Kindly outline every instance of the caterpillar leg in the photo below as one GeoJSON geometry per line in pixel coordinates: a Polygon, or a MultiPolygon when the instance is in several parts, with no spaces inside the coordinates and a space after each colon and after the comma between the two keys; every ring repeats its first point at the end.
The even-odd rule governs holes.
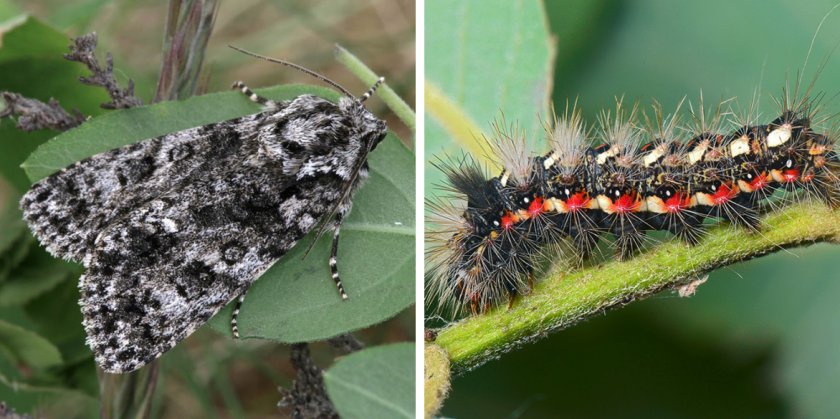
{"type": "Polygon", "coordinates": [[[249,88],[241,81],[236,81],[232,86],[233,89],[239,90],[252,101],[259,104],[264,105],[273,105],[275,102],[264,97],[260,96],[255,93],[249,88]]]}
{"type": "Polygon", "coordinates": [[[333,280],[334,280],[342,300],[346,300],[348,298],[339,276],[337,265],[337,257],[339,238],[340,228],[343,220],[343,216],[340,212],[336,214],[334,224],[333,231],[334,231],[333,235],[330,259],[329,260],[329,264],[333,280]]]}

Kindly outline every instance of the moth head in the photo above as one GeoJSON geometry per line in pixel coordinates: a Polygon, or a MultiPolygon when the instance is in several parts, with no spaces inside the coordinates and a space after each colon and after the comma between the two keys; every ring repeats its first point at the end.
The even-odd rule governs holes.
{"type": "Polygon", "coordinates": [[[356,132],[360,139],[361,145],[367,147],[372,151],[385,137],[387,133],[387,127],[385,122],[377,117],[364,107],[362,102],[354,98],[349,98],[345,97],[340,99],[339,106],[343,112],[349,115],[355,126],[356,132]]]}

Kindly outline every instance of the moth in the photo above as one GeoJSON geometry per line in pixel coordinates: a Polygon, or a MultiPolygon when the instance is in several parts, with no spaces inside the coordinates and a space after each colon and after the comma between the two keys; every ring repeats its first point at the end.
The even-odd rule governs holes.
{"type": "MultiPolygon", "coordinates": [[[[86,158],[34,184],[19,203],[34,237],[54,256],[81,263],[86,270],[79,280],[84,327],[97,364],[108,373],[126,373],[144,366],[187,337],[233,299],[243,298],[250,285],[304,236],[318,226],[318,236],[331,227],[333,235],[329,266],[342,300],[348,298],[339,276],[336,259],[341,223],[351,209],[353,196],[368,176],[368,155],[386,137],[386,124],[366,109],[364,103],[385,79],[381,78],[365,93],[357,98],[338,84],[314,72],[294,64],[242,51],[305,72],[335,87],[344,95],[335,103],[313,95],[302,95],[287,101],[272,101],[256,94],[240,81],[232,86],[263,107],[259,113],[148,139],[86,158]]],[[[232,323],[234,336],[238,335],[235,314],[232,323]]]]}

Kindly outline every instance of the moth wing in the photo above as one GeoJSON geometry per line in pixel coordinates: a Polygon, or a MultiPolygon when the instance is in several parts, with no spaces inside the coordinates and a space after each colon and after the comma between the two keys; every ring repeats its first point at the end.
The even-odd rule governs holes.
{"type": "Polygon", "coordinates": [[[142,141],[95,155],[75,163],[34,184],[21,200],[24,217],[36,238],[51,254],[68,260],[81,261],[92,246],[97,235],[111,223],[138,206],[188,180],[209,165],[217,164],[241,145],[243,136],[237,131],[237,127],[261,116],[257,114],[220,123],[189,129],[142,141]]]}
{"type": "Polygon", "coordinates": [[[230,301],[240,295],[281,256],[318,223],[340,197],[341,183],[331,176],[308,177],[302,180],[287,177],[278,179],[277,171],[270,166],[244,166],[215,170],[183,187],[150,200],[107,228],[97,239],[92,253],[86,261],[87,272],[80,280],[81,302],[88,342],[99,365],[108,372],[127,372],[137,369],[159,356],[192,333],[230,301]]]}

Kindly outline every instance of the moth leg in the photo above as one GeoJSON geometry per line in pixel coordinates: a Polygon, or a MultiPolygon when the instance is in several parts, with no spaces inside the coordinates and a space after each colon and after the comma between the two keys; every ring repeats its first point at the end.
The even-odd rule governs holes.
{"type": "Polygon", "coordinates": [[[238,327],[238,315],[243,303],[249,289],[246,289],[240,296],[234,308],[231,319],[231,328],[232,334],[234,339],[239,339],[240,337],[238,327]]]}
{"type": "Polygon", "coordinates": [[[332,277],[341,296],[342,300],[346,300],[348,298],[339,276],[337,265],[337,257],[339,238],[339,234],[343,216],[341,212],[338,212],[335,217],[333,229],[334,230],[332,242],[331,253],[329,261],[332,277]]]}
{"type": "Polygon", "coordinates": [[[275,102],[264,97],[260,96],[255,93],[241,81],[236,81],[232,86],[233,89],[238,89],[252,101],[259,104],[264,105],[271,105],[275,104],[275,102]]]}

